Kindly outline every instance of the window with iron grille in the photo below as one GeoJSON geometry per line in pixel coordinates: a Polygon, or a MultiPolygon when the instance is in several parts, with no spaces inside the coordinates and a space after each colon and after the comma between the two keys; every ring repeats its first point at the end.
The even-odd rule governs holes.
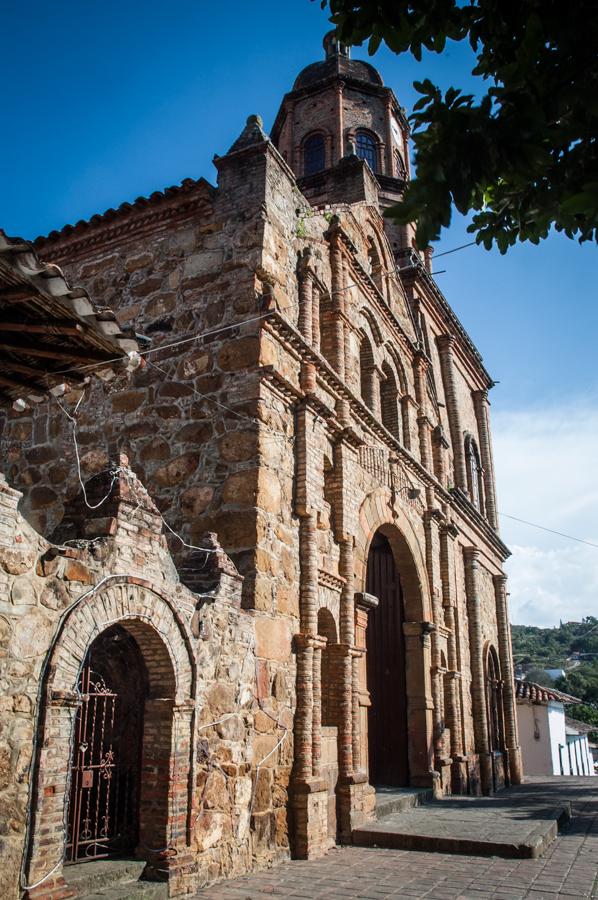
{"type": "Polygon", "coordinates": [[[324,136],[321,134],[312,134],[305,140],[303,149],[304,161],[304,175],[310,175],[325,169],[325,147],[324,136]]]}
{"type": "Polygon", "coordinates": [[[356,134],[356,150],[357,156],[367,162],[373,172],[377,172],[377,150],[376,141],[370,133],[365,131],[358,131],[356,134]]]}

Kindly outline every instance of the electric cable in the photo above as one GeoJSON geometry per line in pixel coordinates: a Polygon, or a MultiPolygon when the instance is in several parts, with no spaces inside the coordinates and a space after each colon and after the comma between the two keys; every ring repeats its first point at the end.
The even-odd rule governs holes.
{"type": "Polygon", "coordinates": [[[505,513],[499,512],[499,515],[529,526],[578,542],[592,547],[598,550],[598,544],[593,543],[584,539],[581,539],[559,531],[525,520],[505,513]]]}

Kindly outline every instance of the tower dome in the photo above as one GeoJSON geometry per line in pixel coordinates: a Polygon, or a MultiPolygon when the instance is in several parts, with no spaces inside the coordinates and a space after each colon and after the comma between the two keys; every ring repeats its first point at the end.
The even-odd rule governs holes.
{"type": "Polygon", "coordinates": [[[351,59],[349,46],[339,41],[335,31],[329,31],[323,39],[323,45],[325,52],[325,59],[321,61],[310,64],[301,71],[294,82],[293,89],[295,91],[310,87],[333,76],[341,77],[379,86],[383,86],[383,80],[375,68],[370,64],[364,61],[351,59]]]}
{"type": "Polygon", "coordinates": [[[365,165],[365,177],[376,179],[382,203],[393,203],[404,189],[404,185],[409,176],[408,121],[392,90],[386,86],[377,70],[368,62],[352,59],[349,46],[339,41],[336,31],[331,31],[324,38],[324,59],[307,66],[299,73],[290,92],[285,95],[272,129],[272,141],[300,181],[302,189],[313,202],[326,202],[337,188],[330,187],[335,178],[344,178],[353,164],[345,161],[357,158],[365,165]]]}

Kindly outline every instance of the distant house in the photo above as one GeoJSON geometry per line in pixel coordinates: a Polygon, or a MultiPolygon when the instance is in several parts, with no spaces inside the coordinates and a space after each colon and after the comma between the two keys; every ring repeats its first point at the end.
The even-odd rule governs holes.
{"type": "Polygon", "coordinates": [[[556,681],[560,678],[565,677],[565,671],[561,668],[549,668],[545,670],[547,674],[552,680],[552,681],[556,681]]]}
{"type": "Polygon", "coordinates": [[[589,734],[596,729],[585,723],[566,716],[565,720],[567,744],[570,766],[573,773],[590,775],[596,774],[595,759],[593,749],[596,745],[590,744],[589,734]]]}
{"type": "Polygon", "coordinates": [[[517,715],[524,775],[595,775],[594,767],[587,734],[591,729],[583,724],[566,718],[565,705],[582,702],[576,698],[557,690],[516,678],[516,697],[517,715]]]}

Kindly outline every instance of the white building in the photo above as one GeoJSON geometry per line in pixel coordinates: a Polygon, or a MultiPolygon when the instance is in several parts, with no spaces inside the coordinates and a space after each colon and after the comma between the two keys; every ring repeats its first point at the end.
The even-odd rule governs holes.
{"type": "Polygon", "coordinates": [[[579,699],[554,689],[516,679],[516,699],[518,724],[524,775],[595,775],[587,734],[581,723],[570,720],[571,725],[566,722],[565,705],[579,703],[579,699]]]}

